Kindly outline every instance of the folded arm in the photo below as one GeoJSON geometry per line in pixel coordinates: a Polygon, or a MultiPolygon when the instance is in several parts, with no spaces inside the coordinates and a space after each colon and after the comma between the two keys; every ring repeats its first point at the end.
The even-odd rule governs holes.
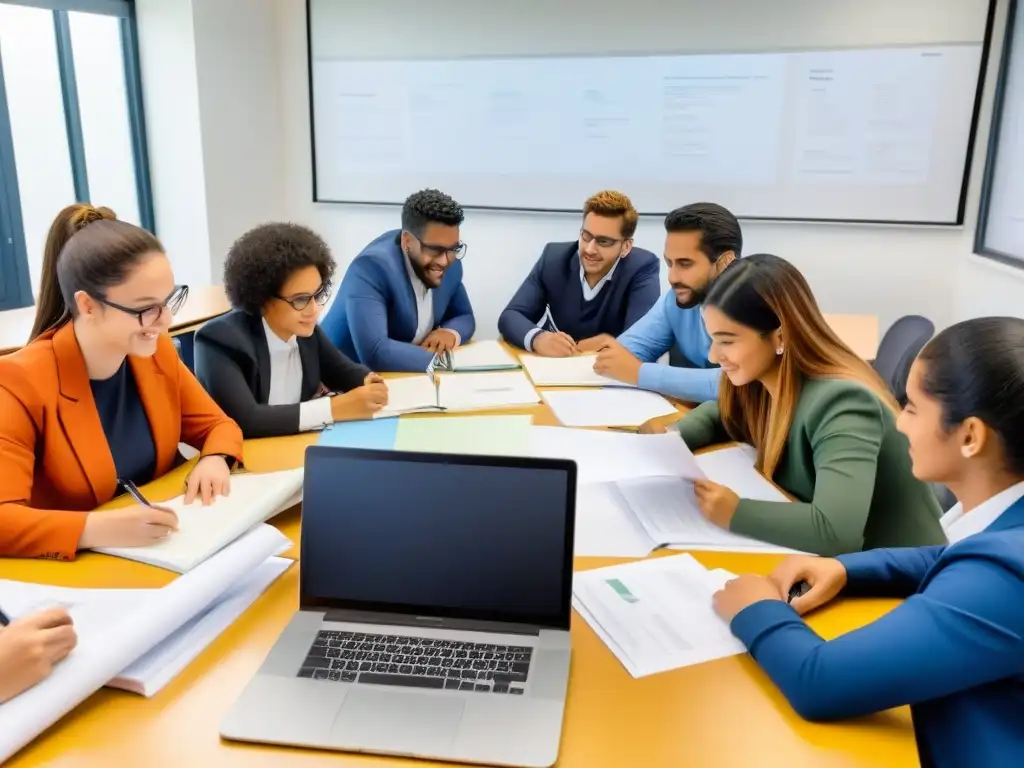
{"type": "Polygon", "coordinates": [[[848,389],[837,395],[831,403],[825,405],[822,419],[811,436],[815,477],[814,493],[811,502],[776,502],[741,499],[730,525],[732,531],[782,546],[828,556],[860,551],[863,547],[865,527],[874,493],[877,465],[884,427],[881,412],[882,404],[868,390],[848,389]]]}
{"type": "Polygon", "coordinates": [[[237,423],[245,438],[261,438],[294,434],[299,431],[300,405],[268,405],[258,403],[240,368],[231,356],[217,345],[197,339],[195,345],[195,359],[196,369],[201,375],[203,384],[210,395],[229,417],[237,423]]]}
{"type": "Polygon", "coordinates": [[[800,715],[808,720],[831,720],[853,717],[946,696],[1024,672],[1024,614],[1019,608],[1024,592],[1021,577],[999,563],[973,558],[952,563],[933,579],[923,593],[911,597],[894,610],[866,627],[826,642],[805,624],[792,608],[780,601],[761,601],[741,611],[732,621],[732,630],[800,715]]]}
{"type": "Polygon", "coordinates": [[[522,349],[531,349],[528,339],[537,329],[538,323],[543,319],[548,303],[541,277],[542,258],[538,260],[499,317],[498,328],[501,335],[508,342],[522,349]]]}

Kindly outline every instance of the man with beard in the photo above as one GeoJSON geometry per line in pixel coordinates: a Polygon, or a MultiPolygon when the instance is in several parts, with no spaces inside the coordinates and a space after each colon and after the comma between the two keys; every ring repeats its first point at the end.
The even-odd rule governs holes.
{"type": "Polygon", "coordinates": [[[638,213],[627,196],[613,190],[603,190],[586,199],[578,240],[547,243],[540,257],[499,318],[498,328],[505,341],[542,356],[567,357],[576,353],[576,340],[607,334],[615,336],[626,330],[647,313],[659,298],[659,263],[654,253],[632,246],[638,221],[638,213]]]}
{"type": "Polygon", "coordinates": [[[666,236],[664,259],[668,268],[668,278],[672,289],[648,313],[616,340],[609,336],[598,336],[579,343],[580,351],[598,351],[593,370],[605,376],[690,402],[714,400],[717,395],[721,371],[707,360],[711,341],[704,327],[700,306],[711,282],[742,253],[742,233],[737,219],[724,207],[711,203],[696,203],[673,210],[665,219],[666,236]],[[659,365],[656,361],[674,347],[686,367],[659,365]]]}
{"type": "Polygon", "coordinates": [[[425,372],[436,353],[452,349],[469,340],[476,329],[473,311],[463,281],[462,259],[467,247],[460,239],[460,226],[464,219],[462,207],[448,195],[433,189],[426,189],[409,196],[402,209],[401,230],[388,231],[367,245],[349,266],[343,278],[336,299],[321,325],[326,334],[345,355],[376,371],[425,372]]]}

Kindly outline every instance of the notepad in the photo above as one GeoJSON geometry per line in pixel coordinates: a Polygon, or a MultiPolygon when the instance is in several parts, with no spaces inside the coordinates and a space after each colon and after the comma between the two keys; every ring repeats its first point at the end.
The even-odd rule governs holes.
{"type": "Polygon", "coordinates": [[[70,604],[79,644],[46,680],[0,706],[0,763],[4,760],[210,605],[229,588],[253,572],[263,562],[287,549],[292,543],[279,530],[263,524],[161,589],[88,590],[64,588],[0,580],[0,605],[14,617],[53,603],[70,604]]]}
{"type": "Polygon", "coordinates": [[[591,354],[557,358],[523,354],[520,359],[535,386],[548,387],[622,387],[631,388],[635,385],[627,384],[601,375],[592,370],[596,356],[591,354]]]}
{"type": "Polygon", "coordinates": [[[503,347],[497,340],[485,340],[458,347],[452,352],[452,371],[457,372],[475,372],[514,370],[521,368],[520,362],[503,347]]]}
{"type": "Polygon", "coordinates": [[[145,563],[181,573],[185,573],[257,525],[294,504],[303,482],[303,469],[298,469],[262,474],[240,474],[232,476],[230,495],[217,497],[210,506],[203,506],[200,500],[185,506],[183,495],[158,505],[173,510],[178,517],[178,530],[170,533],[165,540],[144,547],[99,548],[95,551],[145,563]]]}
{"type": "Polygon", "coordinates": [[[631,389],[614,389],[607,388],[575,391],[544,391],[543,397],[556,417],[564,426],[575,427],[638,426],[651,419],[677,413],[676,408],[663,397],[655,393],[631,389]]]}
{"type": "Polygon", "coordinates": [[[153,696],[184,670],[187,665],[220,635],[266,591],[269,586],[293,564],[293,560],[272,556],[254,570],[232,585],[212,603],[107,683],[107,687],[117,688],[149,697],[153,696]]]}
{"type": "Polygon", "coordinates": [[[428,375],[392,379],[388,381],[388,406],[376,414],[374,418],[383,418],[418,412],[452,412],[532,406],[540,402],[540,398],[523,371],[485,373],[439,374],[437,387],[428,375]]]}
{"type": "Polygon", "coordinates": [[[709,571],[689,555],[678,555],[597,569],[575,572],[573,582],[573,606],[634,678],[744,653],[746,648],[731,632],[728,624],[713,611],[712,596],[732,575],[723,571],[709,571]]]}

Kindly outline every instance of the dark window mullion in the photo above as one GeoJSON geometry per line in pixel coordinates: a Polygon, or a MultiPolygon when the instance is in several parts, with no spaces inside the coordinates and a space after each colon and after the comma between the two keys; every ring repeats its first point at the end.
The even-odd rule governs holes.
{"type": "Polygon", "coordinates": [[[31,305],[33,300],[28,265],[21,211],[20,195],[3,73],[2,59],[0,61],[0,238],[3,252],[8,255],[9,259],[0,258],[0,310],[31,305]]]}
{"type": "Polygon", "coordinates": [[[91,202],[89,187],[82,125],[68,13],[65,11],[53,10],[57,57],[60,76],[66,127],[75,195],[78,202],[91,202]]]}

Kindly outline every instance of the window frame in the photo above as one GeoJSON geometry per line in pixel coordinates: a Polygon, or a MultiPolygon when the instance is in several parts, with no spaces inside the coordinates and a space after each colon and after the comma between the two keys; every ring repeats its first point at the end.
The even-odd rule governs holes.
{"type": "MultiPolygon", "coordinates": [[[[986,245],[986,240],[993,185],[995,179],[998,149],[1003,119],[1003,111],[1006,100],[1011,56],[1014,44],[1014,30],[1018,11],[1024,14],[1024,7],[1019,8],[1018,0],[1009,0],[1007,11],[1000,62],[996,81],[987,146],[986,162],[982,179],[973,247],[974,254],[1024,271],[1024,253],[1017,256],[986,245]]],[[[1024,45],[1024,40],[1015,42],[1019,45],[1024,45]]]]}
{"type": "MultiPolygon", "coordinates": [[[[77,200],[90,201],[86,161],[72,51],[68,12],[79,12],[112,16],[119,19],[124,66],[122,75],[125,89],[135,174],[135,184],[141,227],[156,234],[139,60],[137,25],[134,3],[129,0],[0,0],[0,4],[19,5],[52,11],[72,174],[77,200]]],[[[9,116],[0,66],[0,200],[4,201],[0,209],[9,213],[0,217],[0,237],[13,239],[13,262],[0,261],[0,309],[28,306],[33,303],[24,238],[9,116]]]]}

